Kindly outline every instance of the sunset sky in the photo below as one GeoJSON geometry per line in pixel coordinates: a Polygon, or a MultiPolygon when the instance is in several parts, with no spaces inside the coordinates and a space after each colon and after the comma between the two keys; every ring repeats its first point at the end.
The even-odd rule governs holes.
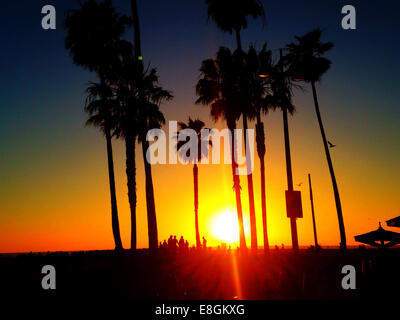
{"type": "MultiPolygon", "coordinates": [[[[41,27],[41,6],[51,3],[47,1],[0,2],[0,252],[113,249],[105,138],[95,128],[85,128],[84,91],[89,81],[97,80],[94,75],[74,65],[64,45],[66,31],[63,27],[64,10],[77,8],[77,1],[53,1],[57,11],[57,29],[44,31],[41,27]]],[[[378,228],[378,223],[400,215],[399,169],[400,157],[400,111],[398,99],[400,84],[399,5],[397,1],[383,1],[371,4],[364,1],[351,1],[357,11],[357,30],[346,31],[341,28],[341,7],[349,3],[342,1],[263,1],[268,22],[250,20],[248,29],[242,32],[243,48],[253,42],[259,49],[265,41],[277,56],[277,49],[292,41],[295,34],[301,35],[317,27],[324,29],[323,40],[334,42],[335,48],[326,55],[332,62],[332,67],[317,87],[322,115],[328,139],[337,145],[331,152],[341,198],[348,245],[355,245],[354,236],[378,228]]],[[[209,108],[195,105],[195,85],[198,79],[201,61],[214,56],[220,45],[236,49],[234,36],[222,33],[211,21],[207,24],[207,9],[203,0],[138,0],[144,62],[157,68],[163,88],[173,91],[175,98],[161,107],[167,120],[186,121],[189,116],[203,120],[208,127],[225,128],[225,123],[214,124],[209,115],[209,108]]],[[[297,110],[289,121],[294,184],[301,184],[304,218],[298,220],[299,246],[313,245],[312,224],[307,175],[312,175],[318,238],[322,246],[339,244],[339,230],[331,182],[315,112],[310,86],[305,85],[305,92],[297,91],[294,100],[297,110]]],[[[191,244],[195,242],[192,169],[190,165],[153,165],[153,172],[159,240],[167,239],[170,234],[185,237],[191,244]]],[[[268,231],[271,245],[291,245],[290,223],[285,210],[286,173],[281,112],[275,111],[264,117],[267,141],[266,168],[268,231]]],[[[222,242],[214,228],[220,214],[236,212],[230,165],[199,165],[199,205],[200,235],[206,237],[209,245],[218,245],[222,242]]],[[[125,249],[130,246],[130,213],[127,195],[125,168],[125,147],[122,141],[113,141],[118,206],[122,239],[125,249]]],[[[143,161],[140,144],[137,148],[137,208],[138,248],[148,245],[143,161]]],[[[262,229],[259,163],[256,156],[254,179],[258,239],[262,246],[262,229]]],[[[242,203],[248,220],[247,178],[241,177],[242,203]]],[[[130,0],[113,1],[122,13],[130,14],[130,0]]],[[[125,38],[133,40],[133,33],[130,29],[125,38]]],[[[247,230],[248,244],[251,236],[247,230]]]]}

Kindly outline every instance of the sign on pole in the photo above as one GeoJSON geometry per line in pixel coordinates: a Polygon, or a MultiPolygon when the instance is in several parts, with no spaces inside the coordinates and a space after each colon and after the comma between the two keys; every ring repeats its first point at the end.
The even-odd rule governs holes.
{"type": "Polygon", "coordinates": [[[286,199],[287,217],[290,218],[303,218],[302,205],[301,196],[301,192],[299,191],[292,191],[286,190],[285,193],[286,199]]]}

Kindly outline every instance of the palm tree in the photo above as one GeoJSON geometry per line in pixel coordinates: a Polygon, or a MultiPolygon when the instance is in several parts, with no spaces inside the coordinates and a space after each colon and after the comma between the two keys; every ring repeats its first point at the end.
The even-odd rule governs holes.
{"type": "MultiPolygon", "coordinates": [[[[292,103],[292,92],[294,88],[299,86],[293,84],[293,80],[288,71],[288,67],[286,61],[283,57],[275,64],[272,59],[272,54],[264,45],[261,51],[257,53],[254,47],[250,46],[249,52],[244,55],[243,64],[244,68],[240,79],[241,83],[240,87],[242,91],[240,95],[244,100],[241,105],[246,104],[248,113],[250,119],[257,118],[256,131],[257,151],[260,158],[262,193],[263,224],[264,230],[264,248],[268,251],[268,245],[266,217],[265,175],[265,166],[264,162],[265,150],[265,141],[263,124],[261,121],[261,113],[267,113],[270,109],[274,109],[278,108],[282,110],[283,117],[286,159],[288,185],[288,189],[292,191],[293,187],[291,163],[288,121],[288,112],[292,115],[295,109],[292,103]]],[[[291,218],[291,225],[293,246],[294,250],[298,249],[296,218],[291,218]]]]}
{"type": "Polygon", "coordinates": [[[266,76],[274,68],[273,64],[271,51],[264,45],[258,53],[252,44],[248,52],[245,57],[245,69],[242,78],[243,83],[241,87],[245,91],[243,96],[247,101],[243,102],[248,106],[248,115],[250,120],[256,119],[256,134],[257,152],[259,157],[260,163],[261,189],[262,211],[264,248],[267,252],[269,248],[267,225],[266,194],[265,173],[265,155],[266,151],[265,140],[264,125],[261,118],[262,114],[266,114],[270,109],[275,107],[272,101],[272,92],[270,86],[270,78],[266,76]]]}
{"type": "MultiPolygon", "coordinates": [[[[67,30],[67,35],[65,41],[66,48],[70,53],[75,64],[96,73],[100,79],[100,87],[103,88],[107,87],[106,80],[107,74],[110,70],[110,66],[116,57],[115,52],[115,46],[120,40],[130,22],[129,17],[117,13],[113,7],[110,0],[106,0],[102,3],[98,3],[94,0],[89,0],[80,4],[79,10],[72,10],[68,12],[65,21],[65,26],[67,30]]],[[[106,120],[104,123],[104,132],[106,136],[110,183],[111,205],[114,240],[116,244],[116,249],[122,249],[119,230],[117,206],[112,156],[111,137],[111,129],[106,120]]],[[[101,114],[107,116],[104,118],[108,120],[107,111],[103,110],[107,105],[101,108],[101,114]]],[[[106,101],[110,97],[106,96],[99,96],[99,101],[106,101]]],[[[105,90],[101,90],[97,93],[101,95],[105,90]]]]}
{"type": "Polygon", "coordinates": [[[231,33],[235,32],[237,45],[237,49],[242,50],[240,33],[242,29],[246,29],[248,24],[247,17],[251,15],[254,19],[261,17],[264,21],[265,17],[265,12],[262,3],[258,0],[205,0],[208,7],[208,19],[212,19],[222,31],[231,33]]]}
{"type": "Polygon", "coordinates": [[[136,161],[135,157],[136,151],[136,141],[138,133],[137,130],[138,124],[137,107],[135,99],[134,86],[134,82],[133,78],[136,73],[135,65],[131,63],[133,60],[126,57],[132,56],[132,45],[127,42],[123,42],[119,49],[120,51],[120,60],[114,66],[112,75],[114,86],[119,103],[118,107],[115,114],[117,120],[116,127],[113,134],[118,138],[122,138],[125,142],[126,158],[126,172],[127,178],[128,198],[130,206],[131,216],[131,250],[135,250],[137,246],[136,221],[136,206],[137,202],[136,187],[136,161]]]}
{"type": "Polygon", "coordinates": [[[160,111],[159,106],[161,102],[172,99],[172,95],[167,91],[162,89],[156,85],[158,78],[156,74],[156,70],[152,69],[151,73],[144,77],[144,82],[149,81],[148,85],[152,86],[151,91],[160,91],[157,93],[151,93],[146,90],[145,96],[145,100],[138,100],[138,117],[140,126],[138,129],[138,140],[142,145],[142,153],[144,161],[146,189],[146,200],[148,224],[149,249],[154,249],[158,248],[158,236],[155,203],[153,182],[152,177],[151,164],[146,159],[146,153],[149,147],[149,143],[146,138],[148,130],[155,128],[160,128],[165,122],[164,114],[160,111]],[[151,78],[155,80],[148,80],[151,78]]]}
{"type": "Polygon", "coordinates": [[[69,50],[75,64],[84,68],[92,72],[96,72],[100,79],[103,79],[117,57],[115,53],[115,47],[131,23],[131,19],[125,15],[121,15],[115,11],[110,0],[99,3],[94,0],[89,0],[80,4],[80,9],[68,11],[64,24],[68,32],[65,41],[66,50],[69,50]]]}
{"type": "MultiPolygon", "coordinates": [[[[235,32],[238,52],[242,52],[242,46],[241,42],[240,31],[247,28],[247,17],[251,16],[255,19],[258,17],[265,19],[265,14],[263,6],[261,2],[257,0],[205,0],[208,7],[208,19],[212,19],[222,31],[231,33],[235,32]]],[[[257,236],[253,184],[252,173],[247,174],[249,201],[251,237],[251,245],[252,249],[257,249],[257,236]]],[[[244,138],[246,147],[249,142],[246,134],[248,126],[247,120],[249,116],[248,105],[242,105],[242,111],[243,129],[245,133],[244,138]]],[[[246,166],[250,166],[249,162],[246,166]]]]}
{"type": "Polygon", "coordinates": [[[195,219],[196,246],[200,249],[201,245],[199,228],[198,215],[198,168],[197,163],[201,161],[202,158],[208,158],[208,148],[203,147],[206,145],[210,145],[213,143],[204,137],[201,133],[202,129],[205,127],[205,123],[199,119],[193,120],[189,117],[188,123],[180,122],[178,123],[180,131],[188,129],[192,130],[196,133],[197,141],[197,156],[190,153],[190,149],[186,149],[184,146],[188,141],[190,137],[187,137],[186,141],[177,141],[177,148],[179,151],[179,155],[183,158],[189,158],[189,161],[193,163],[194,192],[195,219]]]}
{"type": "Polygon", "coordinates": [[[196,86],[196,93],[198,97],[196,104],[210,105],[211,109],[211,116],[216,122],[221,118],[225,120],[229,129],[232,134],[231,144],[231,148],[233,183],[233,188],[235,192],[239,230],[240,247],[246,250],[246,245],[245,234],[243,224],[243,215],[241,203],[241,197],[240,193],[241,189],[239,176],[237,175],[236,150],[236,138],[234,132],[236,128],[236,121],[240,118],[241,112],[238,102],[238,98],[237,94],[238,90],[238,55],[232,54],[228,48],[221,47],[218,52],[216,60],[210,59],[204,60],[200,68],[201,77],[196,86]]]}
{"type": "Polygon", "coordinates": [[[112,139],[111,131],[114,126],[113,111],[118,103],[112,97],[112,89],[108,86],[104,84],[92,83],[86,90],[88,94],[85,106],[85,111],[90,115],[85,125],[92,125],[99,128],[102,131],[106,138],[109,180],[112,214],[112,227],[116,250],[123,250],[120,234],[119,223],[117,207],[113,158],[111,138],[112,139]]]}
{"type": "MultiPolygon", "coordinates": [[[[160,104],[173,98],[171,92],[163,89],[158,83],[158,77],[155,67],[149,70],[145,70],[139,65],[135,73],[132,73],[131,84],[129,90],[129,100],[130,108],[134,108],[133,116],[136,121],[130,125],[136,127],[138,142],[142,144],[142,151],[145,171],[146,199],[148,226],[149,248],[154,249],[158,248],[158,235],[156,213],[153,182],[152,177],[151,165],[146,159],[146,153],[149,147],[149,143],[146,138],[148,130],[155,128],[159,128],[166,122],[163,114],[159,108],[160,104]]],[[[137,61],[131,59],[131,64],[138,65],[137,61]]]]}
{"type": "Polygon", "coordinates": [[[165,121],[163,114],[159,111],[159,106],[163,101],[173,99],[170,92],[162,89],[158,84],[158,77],[154,68],[148,74],[143,67],[143,61],[141,49],[140,28],[139,17],[136,0],[131,0],[131,7],[134,30],[134,58],[137,69],[137,76],[135,80],[135,86],[137,90],[136,95],[136,101],[138,108],[139,126],[141,130],[138,131],[138,138],[142,145],[142,151],[144,160],[146,184],[146,199],[148,222],[149,248],[154,249],[158,248],[158,236],[155,205],[153,184],[152,179],[151,165],[146,160],[146,154],[149,144],[146,138],[147,130],[154,128],[159,128],[165,121]]]}
{"type": "Polygon", "coordinates": [[[316,83],[320,81],[323,74],[324,74],[330,69],[331,61],[321,56],[333,47],[333,43],[329,42],[321,42],[321,36],[322,32],[320,29],[316,29],[302,36],[295,36],[296,43],[291,43],[286,46],[289,51],[288,58],[291,63],[292,72],[299,74],[306,82],[311,83],[315,108],[316,113],[319,125],[332,182],[336,206],[338,218],[341,242],[340,241],[340,246],[342,249],[346,249],[346,237],[340,198],[332,162],[323,124],[320,112],[316,88],[316,83]]]}
{"type": "MultiPolygon", "coordinates": [[[[142,144],[142,151],[144,160],[146,184],[146,200],[148,223],[149,248],[154,249],[158,248],[158,234],[156,216],[156,212],[154,196],[154,189],[152,179],[151,165],[146,160],[146,151],[149,145],[146,139],[146,132],[142,132],[139,137],[139,140],[142,144]]],[[[141,52],[140,27],[136,0],[131,0],[131,7],[134,30],[134,58],[137,62],[139,72],[139,76],[135,78],[138,91],[138,103],[141,105],[140,108],[146,108],[147,103],[145,100],[142,80],[143,72],[143,66],[141,52]]],[[[149,115],[155,122],[155,127],[158,127],[165,122],[164,116],[159,113],[158,106],[156,109],[150,108],[156,114],[149,115]]],[[[150,129],[148,119],[143,112],[142,115],[142,121],[144,121],[145,129],[150,129]]]]}
{"type": "MultiPolygon", "coordinates": [[[[292,192],[294,190],[293,186],[292,167],[291,160],[290,141],[288,119],[288,113],[292,115],[295,110],[295,108],[292,102],[293,88],[298,86],[293,84],[294,79],[290,72],[288,71],[287,58],[283,56],[281,48],[280,51],[280,58],[273,71],[272,72],[273,77],[271,77],[271,89],[273,94],[271,103],[276,108],[282,109],[284,134],[287,177],[288,192],[292,192]]],[[[298,249],[298,239],[297,232],[296,217],[291,216],[290,218],[292,241],[292,247],[296,252],[298,249]]]]}
{"type": "MultiPolygon", "coordinates": [[[[121,52],[119,64],[116,70],[117,88],[118,94],[122,101],[121,108],[120,126],[120,131],[125,137],[128,133],[131,138],[130,148],[131,158],[134,158],[135,144],[136,136],[141,144],[145,170],[146,190],[146,200],[148,224],[149,248],[152,249],[158,248],[158,236],[153,182],[152,179],[151,164],[146,159],[146,153],[150,144],[146,139],[148,130],[155,128],[160,128],[165,122],[164,116],[159,109],[159,105],[163,102],[172,99],[172,93],[163,89],[158,83],[158,76],[155,68],[144,70],[142,62],[136,58],[131,43],[125,42],[121,47],[121,52]]],[[[131,173],[134,174],[133,167],[131,162],[131,173]]],[[[133,177],[130,180],[135,181],[133,177]]]]}

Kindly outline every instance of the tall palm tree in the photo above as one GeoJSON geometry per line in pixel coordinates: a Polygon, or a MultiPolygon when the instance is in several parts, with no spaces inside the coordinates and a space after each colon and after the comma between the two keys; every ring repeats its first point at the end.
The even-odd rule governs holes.
{"type": "Polygon", "coordinates": [[[160,127],[165,121],[163,114],[159,111],[159,104],[166,100],[173,99],[170,92],[162,89],[158,84],[158,77],[154,68],[148,74],[144,69],[141,48],[140,27],[138,9],[136,0],[131,0],[131,7],[134,30],[134,58],[138,69],[136,81],[137,95],[137,101],[139,108],[140,129],[138,133],[138,138],[142,145],[142,151],[144,160],[146,183],[146,200],[148,220],[149,248],[154,249],[158,248],[158,236],[154,195],[151,166],[146,160],[146,154],[149,144],[146,138],[147,130],[160,127]]]}
{"type": "MultiPolygon", "coordinates": [[[[294,190],[293,185],[292,168],[291,159],[290,142],[288,118],[288,113],[293,115],[295,108],[292,102],[293,88],[298,86],[293,83],[294,79],[290,72],[288,72],[288,66],[286,57],[283,56],[281,48],[280,50],[280,58],[274,69],[272,71],[273,77],[271,77],[272,103],[275,107],[281,109],[283,117],[284,138],[285,144],[285,152],[287,176],[288,191],[291,192],[294,190]]],[[[298,242],[296,218],[291,216],[290,218],[292,241],[292,249],[296,251],[298,250],[298,242]]]]}
{"type": "MultiPolygon", "coordinates": [[[[65,41],[66,48],[70,53],[75,64],[96,73],[100,79],[100,85],[103,89],[106,85],[106,78],[112,63],[116,57],[115,52],[115,45],[120,41],[120,37],[125,33],[126,29],[130,23],[130,18],[115,11],[110,0],[106,0],[102,3],[98,3],[94,0],[89,0],[80,4],[80,8],[76,10],[72,10],[68,12],[64,23],[67,30],[67,35],[65,41]]],[[[117,203],[115,193],[115,186],[113,169],[112,164],[111,129],[107,123],[105,123],[104,130],[106,137],[109,169],[112,217],[114,238],[116,245],[116,249],[122,249],[122,246],[119,234],[117,203]]],[[[106,101],[108,96],[99,97],[101,101],[106,101]]],[[[103,90],[99,90],[99,94],[103,94],[103,90]]]]}
{"type": "MultiPolygon", "coordinates": [[[[257,0],[205,0],[208,7],[208,19],[212,19],[222,31],[231,33],[235,32],[238,51],[242,52],[241,36],[240,35],[241,30],[247,28],[247,17],[251,16],[255,19],[259,17],[265,19],[265,14],[263,6],[261,2],[257,0]]],[[[257,249],[257,239],[256,222],[253,184],[252,173],[250,172],[247,176],[249,201],[251,240],[251,245],[252,249],[257,249]]],[[[242,105],[242,111],[243,129],[245,133],[244,138],[245,148],[249,142],[246,134],[248,127],[247,119],[250,115],[249,114],[248,105],[242,105]]],[[[246,165],[249,167],[249,163],[246,165]]]]}
{"type": "Polygon", "coordinates": [[[142,151],[145,171],[146,191],[146,203],[148,223],[149,249],[154,249],[158,248],[158,235],[153,183],[152,178],[151,164],[146,159],[146,153],[150,144],[146,139],[148,130],[155,128],[159,128],[166,122],[163,114],[159,108],[160,104],[173,98],[171,92],[163,89],[158,83],[158,76],[155,68],[144,70],[141,61],[137,60],[130,43],[125,43],[121,56],[121,64],[118,70],[118,91],[122,101],[122,115],[120,123],[122,131],[126,135],[127,129],[132,138],[131,146],[132,150],[130,152],[134,154],[134,141],[137,136],[138,142],[142,144],[142,151]]]}
{"type": "Polygon", "coordinates": [[[329,42],[322,42],[321,39],[322,30],[316,29],[302,36],[295,36],[296,42],[288,44],[287,48],[289,51],[288,58],[291,63],[292,72],[299,74],[306,82],[311,83],[316,114],[318,121],[323,142],[326,157],[331,177],[333,188],[338,218],[341,242],[340,241],[340,246],[342,249],[346,249],[346,237],[340,198],[337,184],[332,162],[326,136],[320,112],[316,88],[316,83],[320,81],[322,76],[330,69],[331,61],[321,56],[333,47],[333,43],[329,42]]]}
{"type": "Polygon", "coordinates": [[[261,1],[257,0],[205,0],[208,7],[208,19],[212,19],[222,31],[231,33],[235,32],[237,45],[237,49],[242,50],[241,39],[240,33],[242,29],[246,29],[248,24],[247,18],[251,15],[254,19],[261,17],[264,21],[265,17],[265,12],[261,1]]]}
{"type": "Polygon", "coordinates": [[[112,97],[112,89],[108,86],[104,84],[93,83],[85,90],[88,94],[85,106],[85,111],[90,115],[85,125],[92,125],[99,128],[105,136],[106,140],[109,177],[109,182],[111,199],[112,217],[112,227],[116,250],[123,250],[120,234],[116,195],[112,147],[111,138],[112,140],[111,130],[115,125],[115,121],[113,118],[113,111],[117,105],[117,102],[112,97]]]}
{"type": "Polygon", "coordinates": [[[155,68],[150,73],[144,77],[144,82],[150,81],[148,83],[151,87],[149,91],[145,90],[145,99],[143,100],[139,99],[138,103],[139,107],[138,111],[138,115],[140,126],[138,129],[138,140],[142,145],[142,153],[144,161],[146,189],[146,200],[148,224],[149,249],[154,249],[158,248],[158,235],[155,202],[153,182],[152,177],[151,164],[146,159],[146,153],[149,147],[149,143],[146,138],[148,130],[155,128],[160,128],[165,122],[164,114],[160,111],[159,106],[163,101],[172,99],[171,93],[158,87],[156,84],[158,80],[155,68]],[[150,80],[151,77],[155,80],[150,80]],[[149,92],[154,91],[153,93],[149,92]]]}
{"type": "Polygon", "coordinates": [[[196,134],[197,140],[197,156],[190,153],[190,149],[186,149],[184,146],[188,141],[190,137],[187,137],[186,141],[177,141],[177,148],[181,157],[189,160],[193,165],[194,191],[195,222],[196,245],[199,249],[201,246],[198,217],[198,164],[202,158],[208,158],[208,150],[207,145],[211,145],[212,143],[209,139],[205,139],[204,135],[201,134],[201,130],[205,128],[205,123],[198,119],[193,120],[189,117],[188,123],[180,122],[178,123],[180,132],[182,130],[189,129],[193,130],[196,134]]]}
{"type": "MultiPolygon", "coordinates": [[[[173,98],[171,92],[163,89],[158,83],[158,76],[155,68],[148,70],[143,70],[139,64],[130,80],[128,99],[129,108],[134,108],[131,112],[132,122],[128,126],[133,127],[138,138],[138,142],[142,144],[142,150],[145,172],[146,198],[146,202],[148,225],[149,248],[154,249],[158,248],[158,235],[156,213],[153,182],[152,177],[151,165],[146,158],[146,153],[149,147],[149,143],[146,138],[148,130],[155,128],[159,128],[166,122],[163,114],[159,108],[160,104],[173,98]]],[[[137,60],[131,60],[130,64],[138,65],[137,60]]]]}
{"type": "Polygon", "coordinates": [[[261,192],[262,208],[263,231],[264,249],[268,252],[269,246],[267,224],[266,195],[265,170],[265,156],[266,150],[265,141],[264,124],[261,117],[264,114],[268,113],[270,109],[275,107],[272,101],[272,92],[270,86],[270,78],[266,75],[270,73],[273,68],[272,54],[265,44],[258,53],[252,44],[244,59],[245,63],[244,73],[241,79],[243,82],[241,87],[244,92],[242,96],[246,101],[243,102],[248,106],[248,115],[250,120],[256,119],[256,137],[257,151],[260,162],[261,192]]]}
{"type": "Polygon", "coordinates": [[[115,53],[115,47],[131,23],[131,19],[124,15],[119,14],[112,5],[111,0],[107,0],[99,3],[94,0],[88,0],[80,4],[80,8],[76,10],[72,10],[68,11],[64,23],[67,30],[67,35],[65,41],[66,50],[69,50],[75,64],[96,73],[101,80],[109,70],[113,62],[117,57],[115,53]]]}
{"type": "Polygon", "coordinates": [[[114,134],[117,138],[121,138],[125,140],[126,166],[128,197],[131,214],[131,250],[135,250],[137,246],[136,221],[136,206],[137,202],[136,187],[136,161],[135,157],[136,151],[136,141],[138,133],[137,131],[138,123],[137,108],[134,91],[134,82],[133,78],[136,73],[135,65],[131,63],[132,59],[126,58],[132,56],[132,45],[127,42],[123,42],[119,48],[120,56],[120,60],[114,66],[112,76],[114,85],[114,89],[119,103],[115,113],[116,121],[116,126],[114,130],[114,134]]]}
{"type": "Polygon", "coordinates": [[[236,150],[236,138],[234,133],[236,128],[236,121],[240,118],[241,112],[238,102],[238,98],[237,94],[238,90],[238,55],[232,54],[228,48],[221,47],[218,52],[215,60],[211,59],[204,60],[200,68],[201,77],[196,86],[196,93],[198,97],[196,104],[210,105],[211,109],[211,115],[215,122],[221,118],[226,121],[228,128],[232,134],[231,144],[231,148],[233,184],[233,188],[235,192],[239,230],[240,247],[246,250],[246,245],[245,234],[243,224],[243,215],[241,201],[241,189],[239,177],[237,173],[236,150]]]}

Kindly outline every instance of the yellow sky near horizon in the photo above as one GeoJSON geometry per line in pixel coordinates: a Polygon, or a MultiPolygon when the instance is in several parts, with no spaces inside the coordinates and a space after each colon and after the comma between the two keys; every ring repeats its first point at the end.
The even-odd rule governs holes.
{"type": "MultiPolygon", "coordinates": [[[[113,249],[105,140],[96,130],[90,130],[89,138],[94,143],[89,146],[77,141],[72,152],[68,143],[58,147],[52,154],[40,154],[30,159],[14,173],[12,183],[1,187],[2,196],[1,211],[7,213],[0,216],[0,252],[6,252],[113,249]]],[[[339,134],[336,138],[337,147],[331,150],[341,197],[348,244],[355,245],[354,236],[377,228],[379,222],[400,215],[396,177],[398,173],[390,160],[385,167],[380,157],[362,157],[368,146],[356,145],[339,134]]],[[[331,182],[319,132],[312,108],[307,108],[290,119],[290,127],[294,183],[303,185],[294,189],[302,190],[303,219],[298,219],[299,246],[313,245],[313,235],[307,175],[310,171],[312,178],[319,245],[334,246],[339,244],[339,231],[331,182]],[[310,123],[306,128],[303,123],[310,123]]],[[[153,178],[155,193],[159,241],[166,239],[172,234],[189,240],[191,244],[195,244],[192,165],[167,165],[153,165],[153,178]]],[[[286,186],[286,174],[281,113],[277,111],[265,117],[265,125],[267,141],[266,170],[268,230],[270,245],[291,245],[290,224],[286,217],[284,193],[286,186]]],[[[205,236],[210,246],[220,245],[221,241],[213,231],[213,223],[218,213],[228,210],[235,210],[235,199],[232,187],[231,165],[203,165],[199,164],[199,215],[201,236],[205,236]]],[[[125,171],[124,146],[121,141],[113,142],[116,175],[118,207],[123,246],[128,249],[130,242],[130,213],[127,195],[125,171]]],[[[148,247],[143,162],[141,154],[141,145],[137,145],[137,222],[138,248],[148,247]]],[[[254,183],[258,239],[259,245],[263,244],[260,191],[259,160],[255,156],[254,183]]],[[[247,179],[242,175],[242,206],[248,220],[247,179]]],[[[250,246],[250,234],[246,233],[247,242],[250,246]]],[[[221,129],[225,125],[219,122],[217,127],[221,129]]]]}

